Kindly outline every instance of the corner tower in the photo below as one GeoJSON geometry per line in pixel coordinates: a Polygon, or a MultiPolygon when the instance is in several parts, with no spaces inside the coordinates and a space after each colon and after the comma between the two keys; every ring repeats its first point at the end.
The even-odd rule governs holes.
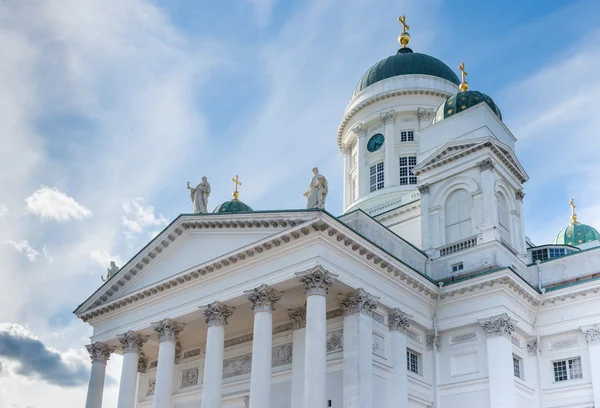
{"type": "MultiPolygon", "coordinates": [[[[431,124],[437,108],[450,96],[456,93],[460,82],[456,74],[443,62],[429,55],[414,52],[407,46],[410,40],[409,28],[403,15],[399,20],[403,26],[403,31],[398,40],[402,47],[395,55],[385,58],[371,67],[357,83],[338,130],[338,146],[345,157],[344,176],[344,213],[360,208],[373,217],[418,200],[417,179],[412,170],[416,166],[419,149],[419,131],[431,124]]],[[[418,228],[406,234],[399,225],[399,232],[415,244],[420,244],[420,232],[418,228]]],[[[418,204],[410,217],[418,217],[418,204]]]]}

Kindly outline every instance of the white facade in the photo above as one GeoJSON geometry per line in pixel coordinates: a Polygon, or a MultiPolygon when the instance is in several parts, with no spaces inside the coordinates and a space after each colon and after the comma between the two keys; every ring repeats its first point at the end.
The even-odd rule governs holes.
{"type": "Polygon", "coordinates": [[[515,155],[515,137],[484,102],[432,125],[433,111],[458,89],[454,83],[428,75],[403,75],[383,80],[364,89],[349,102],[337,136],[344,157],[344,215],[337,218],[319,210],[181,215],[74,312],[95,328],[89,349],[93,364],[86,407],[101,408],[105,361],[114,352],[124,354],[118,408],[148,407],[353,408],[384,407],[579,408],[600,406],[600,279],[600,246],[587,243],[584,250],[534,264],[525,240],[522,185],[529,178],[515,155]],[[383,185],[371,192],[370,170],[383,162],[383,185]],[[368,139],[379,133],[385,136],[385,145],[371,153],[367,148],[368,139]],[[401,171],[403,156],[416,158],[406,177],[401,171]]]}

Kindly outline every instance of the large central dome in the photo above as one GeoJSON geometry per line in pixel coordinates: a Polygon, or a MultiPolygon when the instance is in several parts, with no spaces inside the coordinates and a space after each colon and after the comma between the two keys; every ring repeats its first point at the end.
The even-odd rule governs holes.
{"type": "Polygon", "coordinates": [[[369,86],[385,79],[397,76],[406,75],[429,75],[441,78],[449,81],[459,86],[460,81],[457,75],[444,63],[436,58],[425,54],[417,53],[413,53],[410,48],[401,48],[397,54],[384,59],[372,66],[363,76],[358,82],[353,93],[353,97],[369,86]]]}

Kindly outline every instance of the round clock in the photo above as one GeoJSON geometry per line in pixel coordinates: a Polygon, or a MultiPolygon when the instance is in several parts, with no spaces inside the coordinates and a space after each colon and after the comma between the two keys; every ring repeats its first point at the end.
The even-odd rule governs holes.
{"type": "Polygon", "coordinates": [[[383,135],[381,134],[376,134],[370,138],[367,144],[367,148],[369,152],[374,152],[380,149],[383,144],[385,139],[383,135]]]}

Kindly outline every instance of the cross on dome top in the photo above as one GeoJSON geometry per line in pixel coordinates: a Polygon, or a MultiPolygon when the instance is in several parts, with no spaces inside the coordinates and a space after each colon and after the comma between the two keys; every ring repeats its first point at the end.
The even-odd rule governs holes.
{"type": "Polygon", "coordinates": [[[233,177],[231,181],[235,183],[235,189],[233,193],[233,198],[236,200],[240,199],[239,198],[238,186],[241,186],[242,184],[243,183],[239,181],[239,177],[237,174],[234,179],[233,177]]]}
{"type": "Polygon", "coordinates": [[[458,67],[461,72],[461,83],[459,87],[462,92],[466,92],[468,90],[469,86],[467,81],[466,80],[466,76],[467,78],[468,74],[465,69],[465,65],[463,61],[458,67]]]}
{"type": "Polygon", "coordinates": [[[409,28],[411,27],[406,24],[406,17],[407,16],[403,15],[399,17],[398,16],[398,21],[402,24],[403,28],[403,32],[399,35],[398,40],[404,49],[410,41],[410,36],[408,32],[409,28]]]}
{"type": "Polygon", "coordinates": [[[570,201],[571,210],[572,214],[571,215],[571,223],[572,225],[577,223],[577,216],[575,212],[576,204],[575,206],[574,200],[572,197],[570,201]]]}

